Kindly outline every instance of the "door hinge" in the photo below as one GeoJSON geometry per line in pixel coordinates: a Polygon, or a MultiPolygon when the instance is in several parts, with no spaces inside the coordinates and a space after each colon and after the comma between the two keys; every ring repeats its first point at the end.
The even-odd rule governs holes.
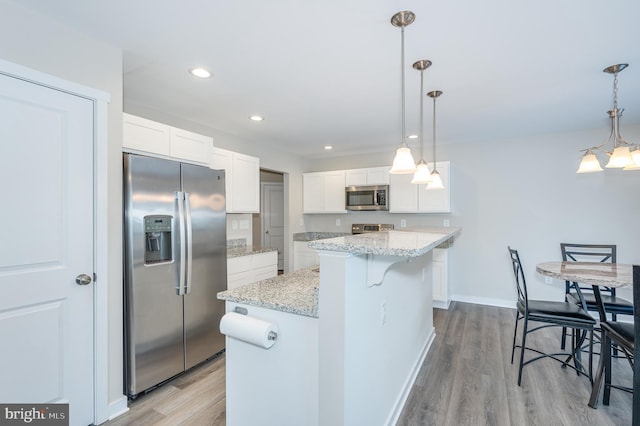
{"type": "Polygon", "coordinates": [[[93,276],[93,282],[95,283],[97,280],[97,275],[94,271],[93,276]]]}

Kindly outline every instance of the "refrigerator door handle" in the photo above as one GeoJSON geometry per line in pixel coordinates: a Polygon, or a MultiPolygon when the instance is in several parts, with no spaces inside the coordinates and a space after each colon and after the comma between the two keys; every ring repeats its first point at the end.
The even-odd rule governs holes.
{"type": "Polygon", "coordinates": [[[186,289],[185,294],[191,293],[192,283],[192,265],[193,261],[192,250],[193,242],[192,233],[192,220],[190,200],[190,195],[188,192],[184,192],[185,214],[185,222],[187,242],[186,249],[186,289]]]}
{"type": "Polygon", "coordinates": [[[178,211],[177,218],[179,229],[179,250],[178,285],[176,288],[177,295],[185,295],[185,278],[186,260],[185,251],[186,243],[185,224],[184,193],[176,190],[175,197],[177,201],[177,205],[178,211]]]}

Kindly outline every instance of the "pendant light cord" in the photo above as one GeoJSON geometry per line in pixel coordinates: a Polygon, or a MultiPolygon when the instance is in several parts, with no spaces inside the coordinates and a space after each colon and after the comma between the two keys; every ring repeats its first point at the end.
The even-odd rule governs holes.
{"type": "Polygon", "coordinates": [[[401,108],[402,114],[402,145],[406,146],[405,125],[405,81],[404,62],[405,58],[404,51],[405,50],[404,45],[404,25],[401,28],[401,74],[402,96],[402,104],[401,108]]]}
{"type": "Polygon", "coordinates": [[[433,153],[433,170],[436,171],[436,97],[434,97],[433,100],[433,153]]]}
{"type": "Polygon", "coordinates": [[[420,161],[424,160],[424,151],[423,147],[424,143],[423,130],[423,99],[424,94],[423,89],[423,70],[421,70],[420,73],[421,78],[420,89],[420,161]]]}

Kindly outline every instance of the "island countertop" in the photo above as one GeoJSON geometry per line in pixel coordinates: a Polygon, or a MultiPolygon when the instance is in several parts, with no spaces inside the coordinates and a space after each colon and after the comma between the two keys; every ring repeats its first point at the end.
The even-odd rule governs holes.
{"type": "Polygon", "coordinates": [[[388,256],[411,257],[418,257],[426,253],[451,239],[461,232],[461,228],[437,228],[437,232],[428,228],[424,228],[413,231],[390,231],[367,233],[321,240],[312,241],[308,243],[309,247],[319,250],[346,252],[356,254],[370,254],[388,256]]]}
{"type": "Polygon", "coordinates": [[[218,293],[217,298],[222,300],[290,313],[311,317],[318,318],[318,303],[319,269],[317,265],[312,267],[302,269],[218,293]]]}

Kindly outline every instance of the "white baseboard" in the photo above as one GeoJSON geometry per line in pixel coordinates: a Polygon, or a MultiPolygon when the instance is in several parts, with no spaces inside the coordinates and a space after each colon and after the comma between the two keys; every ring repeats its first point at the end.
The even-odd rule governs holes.
{"type": "Polygon", "coordinates": [[[407,378],[405,382],[402,390],[396,401],[386,422],[385,425],[395,425],[397,422],[411,390],[428,352],[435,338],[435,328],[432,329],[413,366],[410,374],[407,378]]]}
{"type": "Polygon", "coordinates": [[[516,305],[516,301],[512,300],[499,299],[478,297],[458,295],[453,295],[451,300],[462,302],[476,304],[493,306],[506,308],[515,309],[516,305]]]}
{"type": "Polygon", "coordinates": [[[445,309],[445,310],[448,309],[450,304],[451,300],[446,301],[440,300],[436,300],[434,299],[432,303],[432,307],[434,308],[445,309]]]}
{"type": "Polygon", "coordinates": [[[121,397],[114,401],[109,404],[108,416],[109,414],[108,420],[111,420],[129,411],[128,404],[128,400],[126,396],[122,395],[121,397]]]}

